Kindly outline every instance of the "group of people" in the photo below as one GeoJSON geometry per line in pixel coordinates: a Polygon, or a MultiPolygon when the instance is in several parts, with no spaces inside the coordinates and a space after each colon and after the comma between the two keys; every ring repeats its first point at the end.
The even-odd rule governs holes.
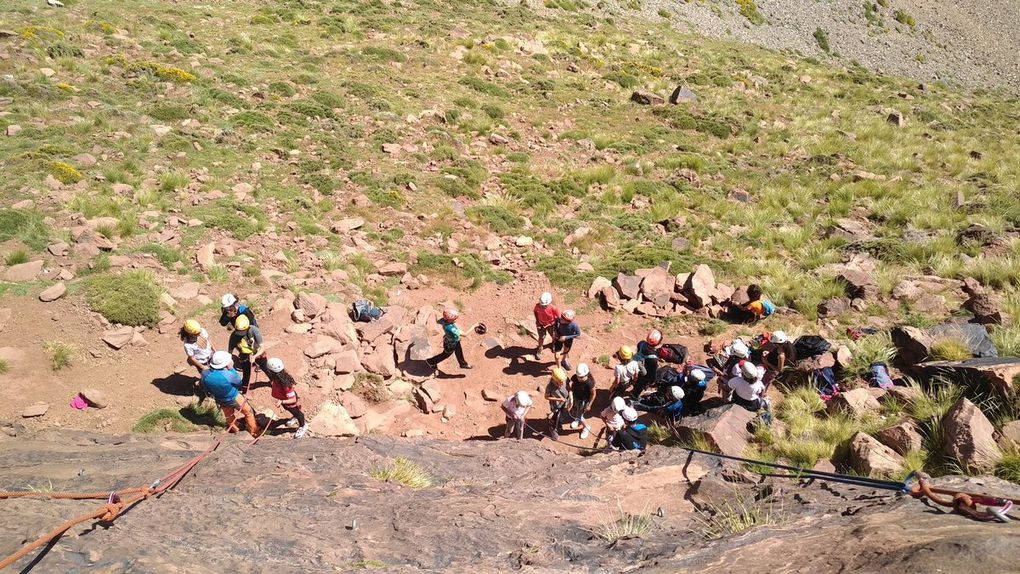
{"type": "Polygon", "coordinates": [[[309,429],[295,387],[295,380],[287,371],[281,359],[268,357],[263,344],[263,338],[253,311],[238,301],[234,294],[225,294],[221,299],[221,313],[219,324],[230,332],[225,350],[217,350],[213,345],[208,331],[195,319],[184,320],[180,333],[188,363],[197,369],[199,376],[198,387],[207,395],[213,398],[225,417],[229,432],[238,432],[238,421],[243,420],[247,431],[254,437],[260,436],[264,430],[257,423],[252,406],[246,396],[251,382],[253,365],[266,374],[272,387],[271,394],[277,406],[292,415],[284,426],[296,430],[294,437],[303,438],[309,429]]]}
{"type": "MultiPolygon", "coordinates": [[[[771,422],[771,405],[766,395],[770,382],[795,360],[793,344],[783,331],[767,332],[752,342],[736,339],[718,351],[703,366],[689,361],[686,347],[664,343],[661,331],[651,330],[645,339],[632,346],[624,345],[614,353],[613,379],[608,388],[610,403],[598,414],[605,426],[607,448],[618,450],[645,449],[647,426],[638,421],[640,411],[660,416],[673,428],[683,416],[699,412],[710,381],[717,380],[721,397],[750,411],[763,412],[762,419],[767,424],[771,422]]],[[[564,425],[579,431],[582,441],[590,436],[591,428],[586,419],[593,405],[597,386],[589,365],[581,362],[571,376],[568,358],[574,341],[582,334],[572,310],[559,312],[553,304],[551,294],[543,292],[534,310],[538,334],[536,359],[542,356],[547,336],[551,339],[554,362],[544,396],[549,405],[549,437],[558,441],[564,425]]],[[[507,397],[501,405],[506,417],[505,437],[523,438],[527,415],[535,402],[527,391],[521,390],[507,397]]],[[[751,322],[772,314],[774,306],[761,296],[760,288],[754,288],[752,300],[738,310],[747,314],[751,322]]]]}

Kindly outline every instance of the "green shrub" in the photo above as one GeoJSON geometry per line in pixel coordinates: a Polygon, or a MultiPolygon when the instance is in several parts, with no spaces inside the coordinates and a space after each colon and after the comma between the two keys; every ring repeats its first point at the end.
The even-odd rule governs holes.
{"type": "Polygon", "coordinates": [[[5,359],[0,359],[0,375],[6,374],[9,370],[9,364],[7,360],[5,359]]]}
{"type": "Polygon", "coordinates": [[[46,351],[50,358],[51,364],[51,368],[55,371],[65,369],[71,365],[75,350],[74,346],[70,344],[57,341],[47,341],[44,346],[46,351]]]}
{"type": "Polygon", "coordinates": [[[907,12],[899,9],[895,11],[893,16],[896,21],[912,28],[916,27],[916,22],[913,16],[907,12]]]}
{"type": "Polygon", "coordinates": [[[5,257],[5,264],[8,266],[12,266],[28,262],[29,256],[25,250],[21,249],[7,253],[5,257]]]}
{"type": "Polygon", "coordinates": [[[86,300],[92,310],[99,313],[112,323],[134,326],[155,324],[159,318],[159,313],[161,289],[151,273],[139,270],[115,274],[107,274],[91,277],[86,282],[86,300]]]}
{"type": "Polygon", "coordinates": [[[266,225],[266,215],[256,206],[242,203],[232,199],[222,199],[196,213],[206,225],[229,232],[234,238],[242,240],[262,231],[266,225]]]}
{"type": "Polygon", "coordinates": [[[476,223],[486,225],[491,230],[499,234],[509,234],[522,229],[524,225],[524,218],[506,207],[495,205],[479,205],[467,209],[466,212],[470,220],[476,223]]]}
{"type": "Polygon", "coordinates": [[[53,59],[64,58],[79,58],[84,56],[83,51],[79,47],[64,41],[58,41],[48,46],[46,50],[48,56],[53,59]]]}
{"type": "Polygon", "coordinates": [[[510,94],[503,88],[496,84],[474,76],[469,76],[461,79],[459,83],[481,93],[500,98],[508,98],[510,94]]]}
{"type": "Polygon", "coordinates": [[[158,409],[142,416],[133,427],[131,431],[141,433],[166,432],[177,432],[181,433],[194,432],[200,429],[189,421],[178,411],[173,409],[158,409]]]}
{"type": "Polygon", "coordinates": [[[43,214],[33,209],[0,209],[0,243],[16,239],[36,250],[43,250],[49,241],[50,232],[43,220],[43,214]]]}
{"type": "Polygon", "coordinates": [[[232,120],[232,124],[237,127],[259,132],[266,132],[273,131],[275,127],[273,120],[264,113],[256,111],[243,111],[233,116],[232,120]]]}
{"type": "Polygon", "coordinates": [[[405,458],[398,458],[382,467],[373,470],[370,474],[375,479],[386,482],[396,482],[415,490],[430,488],[434,483],[434,479],[430,473],[417,464],[405,458]]]}
{"type": "Polygon", "coordinates": [[[57,161],[51,163],[49,167],[50,174],[57,180],[66,185],[74,184],[82,180],[84,176],[73,166],[64,162],[57,161]]]}
{"type": "Polygon", "coordinates": [[[167,269],[173,269],[176,263],[184,260],[184,256],[179,249],[159,243],[149,243],[138,249],[143,253],[149,253],[155,256],[158,261],[167,269]]]}
{"type": "Polygon", "coordinates": [[[754,25],[761,25],[765,23],[765,19],[758,10],[755,0],[736,0],[738,12],[754,25]]]}
{"type": "Polygon", "coordinates": [[[961,341],[948,338],[939,340],[933,343],[930,348],[930,355],[933,360],[958,361],[969,359],[973,357],[969,347],[961,341]]]}
{"type": "Polygon", "coordinates": [[[815,31],[813,35],[820,49],[826,53],[830,53],[831,51],[829,40],[827,33],[825,30],[819,27],[815,31]]]}
{"type": "Polygon", "coordinates": [[[1005,453],[1003,457],[998,462],[995,469],[995,476],[1014,483],[1020,484],[1020,451],[1012,450],[1005,453]]]}
{"type": "Polygon", "coordinates": [[[268,92],[273,95],[284,97],[290,97],[296,94],[296,90],[290,83],[281,81],[269,83],[268,92]]]}

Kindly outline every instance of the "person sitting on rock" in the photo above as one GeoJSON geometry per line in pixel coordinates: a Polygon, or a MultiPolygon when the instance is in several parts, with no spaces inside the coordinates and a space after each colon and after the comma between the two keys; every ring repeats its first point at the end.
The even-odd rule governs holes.
{"type": "Polygon", "coordinates": [[[559,431],[563,422],[564,417],[564,413],[568,411],[570,395],[566,385],[568,377],[566,371],[560,367],[555,367],[552,371],[551,377],[545,388],[545,398],[549,402],[550,412],[550,423],[549,436],[554,440],[559,440],[559,431]]]}
{"type": "Polygon", "coordinates": [[[580,362],[575,373],[568,381],[571,408],[568,415],[572,418],[570,425],[572,429],[582,428],[580,439],[587,439],[590,434],[590,428],[584,417],[592,404],[595,394],[596,382],[587,364],[580,362]]]}
{"type": "Polygon", "coordinates": [[[711,380],[716,376],[714,371],[710,367],[691,364],[685,364],[683,370],[680,383],[685,395],[684,404],[684,414],[692,414],[700,411],[700,404],[711,380]]]}
{"type": "Polygon", "coordinates": [[[627,407],[626,400],[622,397],[618,396],[612,399],[611,404],[601,411],[600,416],[605,425],[607,436],[607,445],[612,444],[615,434],[624,428],[625,422],[620,413],[627,407]]]}
{"type": "Polygon", "coordinates": [[[506,416],[506,426],[504,438],[515,436],[517,440],[523,439],[523,434],[526,423],[526,415],[533,403],[529,394],[522,390],[510,396],[502,403],[501,407],[506,416]]]}
{"type": "MultiPolygon", "coordinates": [[[[459,317],[459,310],[452,308],[444,309],[442,316],[437,322],[442,326],[444,334],[442,352],[426,360],[426,364],[434,371],[438,369],[438,364],[451,356],[455,355],[461,369],[469,369],[473,367],[465,360],[461,340],[466,334],[455,324],[459,317]]],[[[474,329],[479,325],[475,324],[470,330],[474,329]]]]}
{"type": "Polygon", "coordinates": [[[250,308],[240,303],[234,294],[228,293],[221,297],[221,315],[219,320],[219,324],[229,329],[233,329],[234,322],[238,316],[243,315],[247,317],[251,325],[258,325],[257,321],[253,312],[250,308]]]}
{"type": "Polygon", "coordinates": [[[748,287],[747,291],[750,302],[744,307],[746,314],[746,322],[753,323],[770,316],[775,312],[775,305],[770,301],[764,297],[761,287],[757,284],[753,284],[748,287]]]}
{"type": "Polygon", "coordinates": [[[285,369],[283,361],[278,358],[271,358],[266,361],[266,372],[272,385],[271,396],[277,401],[276,405],[287,411],[292,417],[286,424],[287,428],[297,428],[293,438],[303,438],[308,430],[305,417],[295,388],[296,384],[295,380],[285,369]]]}
{"type": "Polygon", "coordinates": [[[538,343],[537,349],[535,355],[536,359],[540,358],[543,352],[546,334],[554,342],[557,336],[555,326],[560,316],[560,312],[553,304],[553,298],[552,294],[548,292],[543,292],[533,311],[536,324],[538,343]]]}
{"type": "Polygon", "coordinates": [[[796,361],[796,351],[793,343],[784,331],[774,331],[761,349],[762,355],[762,363],[766,371],[763,381],[767,390],[773,380],[781,374],[789,365],[793,365],[796,361]]]}
{"type": "Polygon", "coordinates": [[[210,364],[210,368],[202,373],[201,383],[206,393],[212,397],[221,409],[227,422],[229,433],[238,433],[237,419],[243,417],[248,431],[253,437],[259,437],[259,430],[251,407],[243,395],[239,391],[242,385],[241,375],[233,368],[233,358],[228,351],[218,351],[213,354],[210,364]]]}
{"type": "Polygon", "coordinates": [[[568,358],[575,340],[581,336],[581,330],[575,319],[575,312],[572,310],[565,310],[557,319],[554,325],[553,344],[553,351],[555,363],[565,369],[572,369],[568,358]]]}
{"type": "Polygon", "coordinates": [[[729,395],[730,389],[725,384],[731,377],[740,375],[739,368],[740,362],[750,358],[750,349],[748,345],[740,339],[735,339],[731,344],[726,346],[718,353],[708,360],[708,366],[712,369],[719,380],[719,385],[720,395],[725,398],[729,395]]]}
{"type": "Polygon", "coordinates": [[[638,450],[642,451],[646,448],[647,442],[647,438],[646,434],[647,428],[644,424],[637,422],[638,414],[634,408],[628,407],[620,413],[625,422],[624,428],[615,434],[610,444],[612,450],[638,450]]]}
{"type": "Polygon", "coordinates": [[[228,344],[228,351],[232,353],[236,350],[239,365],[241,369],[244,393],[247,393],[251,381],[252,367],[253,362],[261,371],[266,372],[266,358],[263,346],[263,340],[260,330],[257,326],[250,324],[248,317],[242,314],[237,316],[234,322],[234,329],[228,344]]]}
{"type": "Polygon", "coordinates": [[[634,358],[642,367],[642,371],[634,385],[632,395],[635,399],[639,398],[646,388],[655,382],[659,359],[658,350],[662,344],[662,333],[658,330],[651,330],[645,340],[638,342],[636,346],[637,351],[634,358]]]}
{"type": "Polygon", "coordinates": [[[770,422],[771,406],[769,400],[764,396],[765,386],[762,379],[764,375],[764,368],[755,365],[749,361],[744,361],[741,366],[741,374],[730,379],[727,386],[733,391],[732,402],[752,412],[766,410],[766,422],[770,422]]]}
{"type": "Polygon", "coordinates": [[[616,397],[631,393],[633,385],[636,384],[641,372],[641,366],[639,362],[634,359],[634,352],[632,348],[628,346],[622,346],[616,354],[619,363],[614,370],[614,382],[610,389],[610,396],[616,397]]]}

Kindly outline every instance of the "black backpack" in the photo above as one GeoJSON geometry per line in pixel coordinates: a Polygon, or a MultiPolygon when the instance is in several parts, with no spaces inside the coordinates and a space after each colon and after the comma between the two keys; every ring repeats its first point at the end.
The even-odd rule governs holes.
{"type": "Polygon", "coordinates": [[[665,344],[656,351],[659,359],[667,363],[680,364],[684,363],[686,361],[688,354],[688,350],[684,345],[678,344],[665,344]]]}
{"type": "Polygon", "coordinates": [[[807,359],[821,355],[827,352],[831,349],[831,344],[822,337],[814,335],[806,335],[797,338],[794,343],[795,357],[799,360],[807,359]]]}
{"type": "Polygon", "coordinates": [[[662,366],[657,369],[655,377],[655,386],[661,389],[676,385],[679,378],[680,374],[675,368],[667,366],[662,366]]]}

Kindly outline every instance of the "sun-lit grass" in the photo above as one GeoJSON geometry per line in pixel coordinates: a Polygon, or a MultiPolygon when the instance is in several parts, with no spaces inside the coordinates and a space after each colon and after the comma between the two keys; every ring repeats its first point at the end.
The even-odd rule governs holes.
{"type": "Polygon", "coordinates": [[[640,538],[651,530],[655,524],[648,513],[634,514],[625,512],[622,508],[618,508],[617,512],[599,518],[597,526],[588,532],[608,543],[613,543],[620,540],[640,538]]]}
{"type": "Polygon", "coordinates": [[[738,496],[735,494],[734,499],[705,510],[700,510],[695,517],[697,526],[693,531],[708,540],[713,540],[742,533],[757,527],[780,525],[787,521],[788,515],[781,501],[773,502],[738,496]]]}
{"type": "Polygon", "coordinates": [[[62,370],[71,366],[76,350],[72,344],[58,341],[47,341],[44,346],[46,351],[49,356],[52,370],[57,371],[62,370]]]}
{"type": "Polygon", "coordinates": [[[968,359],[973,357],[972,353],[967,345],[959,340],[947,338],[936,341],[930,347],[930,355],[933,360],[958,361],[968,359]]]}
{"type": "Polygon", "coordinates": [[[370,477],[386,482],[395,482],[416,490],[428,488],[434,485],[434,478],[429,472],[411,460],[404,458],[397,458],[370,472],[370,477]]]}

